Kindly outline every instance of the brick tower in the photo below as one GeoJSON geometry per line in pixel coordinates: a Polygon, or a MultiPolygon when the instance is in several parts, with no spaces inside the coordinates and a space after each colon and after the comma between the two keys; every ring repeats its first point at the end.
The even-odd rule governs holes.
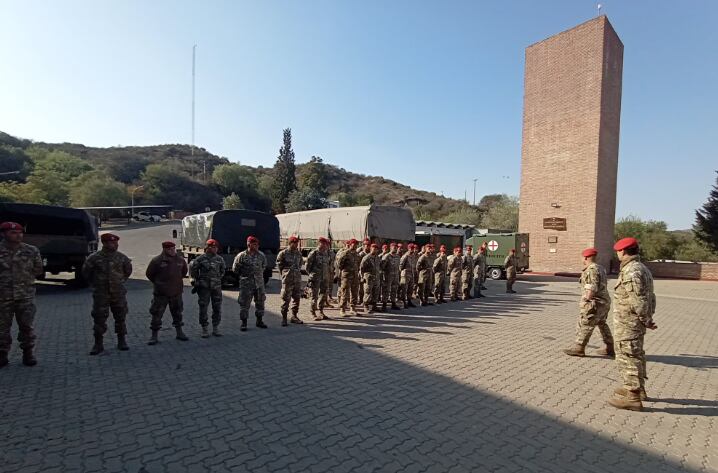
{"type": "Polygon", "coordinates": [[[534,271],[557,272],[577,272],[581,270],[581,249],[593,246],[599,250],[599,262],[608,268],[612,253],[619,141],[623,51],[623,45],[607,18],[601,16],[530,46],[526,50],[519,230],[530,234],[530,268],[534,271]]]}

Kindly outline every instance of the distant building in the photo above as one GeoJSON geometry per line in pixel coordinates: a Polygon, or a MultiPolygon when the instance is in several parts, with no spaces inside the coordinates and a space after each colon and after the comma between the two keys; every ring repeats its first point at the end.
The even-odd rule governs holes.
{"type": "Polygon", "coordinates": [[[526,51],[519,231],[531,235],[530,268],[535,271],[557,272],[562,271],[579,271],[581,267],[581,249],[595,246],[599,251],[599,261],[607,266],[612,255],[620,123],[623,52],[623,45],[606,16],[600,16],[528,47],[526,51]]]}
{"type": "Polygon", "coordinates": [[[341,207],[341,203],[337,200],[328,200],[327,203],[327,208],[337,208],[341,207]]]}

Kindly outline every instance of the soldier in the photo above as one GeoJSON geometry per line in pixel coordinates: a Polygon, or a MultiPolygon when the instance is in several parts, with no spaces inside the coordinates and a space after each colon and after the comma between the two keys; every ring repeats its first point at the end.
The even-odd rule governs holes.
{"type": "Polygon", "coordinates": [[[98,355],[104,351],[103,336],[107,329],[107,320],[111,311],[114,319],[117,342],[117,348],[122,351],[129,350],[126,340],[126,318],[128,311],[125,283],[132,274],[132,265],[130,259],[118,250],[119,237],[113,234],[107,233],[100,236],[102,248],[88,257],[81,270],[83,277],[93,288],[93,307],[92,311],[94,340],[94,344],[89,354],[98,355]]]}
{"type": "Polygon", "coordinates": [[[298,316],[299,307],[301,296],[301,275],[302,257],[301,253],[298,249],[299,239],[297,236],[290,236],[288,240],[288,247],[277,254],[277,264],[282,280],[282,288],[280,293],[280,297],[283,301],[281,306],[282,326],[288,326],[287,319],[290,301],[292,301],[292,315],[290,322],[294,324],[304,324],[298,316]]]}
{"type": "Polygon", "coordinates": [[[12,222],[3,222],[0,227],[3,237],[0,247],[0,310],[0,369],[8,364],[8,354],[12,343],[11,330],[13,317],[17,320],[19,333],[18,338],[23,355],[22,362],[25,366],[34,366],[38,363],[33,352],[35,342],[34,323],[34,318],[36,311],[34,300],[35,296],[34,278],[43,274],[44,270],[41,256],[39,251],[36,247],[23,243],[24,231],[20,224],[12,222]]]}
{"type": "Polygon", "coordinates": [[[487,278],[486,271],[487,259],[486,261],[487,255],[487,251],[488,245],[486,241],[481,244],[479,252],[483,255],[483,259],[484,267],[481,273],[481,283],[480,290],[487,290],[485,283],[487,278]]]}
{"type": "Polygon", "coordinates": [[[461,252],[462,250],[460,246],[456,246],[453,251],[453,255],[448,258],[447,264],[447,268],[450,275],[450,301],[454,302],[460,299],[461,282],[463,259],[461,252]]]}
{"type": "Polygon", "coordinates": [[[247,239],[247,249],[239,253],[233,261],[232,270],[238,276],[240,289],[238,300],[240,307],[240,316],[241,322],[240,331],[247,331],[247,322],[252,300],[254,300],[255,306],[256,327],[266,329],[267,327],[263,320],[266,297],[264,283],[264,273],[267,263],[265,255],[259,249],[259,239],[251,235],[247,239]]]}
{"type": "Polygon", "coordinates": [[[614,309],[615,353],[616,360],[624,385],[613,392],[618,396],[608,400],[609,404],[616,408],[640,411],[643,407],[641,400],[647,400],[645,389],[646,365],[644,346],[644,338],[647,328],[653,330],[658,328],[653,319],[656,303],[651,272],[640,262],[638,241],[630,237],[619,240],[614,246],[620,263],[620,270],[614,291],[615,304],[614,309]]]}
{"type": "Polygon", "coordinates": [[[212,322],[213,328],[212,335],[216,337],[222,336],[218,328],[221,321],[222,297],[222,281],[226,271],[226,266],[223,257],[218,255],[219,243],[212,238],[206,241],[205,253],[191,261],[189,269],[193,287],[192,292],[198,294],[199,314],[199,322],[202,329],[201,338],[209,338],[208,323],[208,308],[211,302],[212,308],[212,322]]]}
{"type": "Polygon", "coordinates": [[[381,284],[382,290],[382,311],[386,311],[388,303],[391,302],[391,310],[400,310],[400,307],[396,304],[399,279],[399,257],[397,253],[397,244],[392,242],[389,246],[389,251],[383,254],[381,260],[381,268],[383,280],[381,284]]]}
{"type": "Polygon", "coordinates": [[[513,285],[516,280],[516,270],[517,264],[516,251],[513,247],[509,253],[506,257],[504,261],[504,267],[506,271],[506,293],[517,293],[513,289],[513,285]]]}
{"type": "Polygon", "coordinates": [[[355,238],[347,241],[347,247],[337,255],[337,268],[340,274],[340,289],[339,294],[341,310],[340,314],[345,317],[352,315],[357,315],[356,310],[358,291],[358,268],[359,264],[356,249],[358,242],[355,238]],[[348,315],[346,311],[350,305],[351,309],[348,315]]]}
{"type": "Polygon", "coordinates": [[[156,345],[158,341],[158,333],[161,328],[163,315],[168,305],[172,318],[172,323],[176,331],[176,340],[187,341],[188,337],[184,333],[182,328],[183,324],[183,279],[188,273],[188,267],[184,258],[177,254],[175,243],[171,241],[166,241],[162,243],[163,252],[151,260],[146,270],[146,276],[153,284],[153,298],[150,309],[151,319],[151,337],[147,345],[156,345]]]}
{"type": "Polygon", "coordinates": [[[600,355],[614,356],[614,341],[606,320],[610,309],[610,296],[607,289],[607,276],[604,268],[595,262],[598,251],[594,248],[589,248],[582,251],[583,261],[583,269],[580,280],[582,295],[579,305],[580,314],[577,327],[575,343],[573,347],[563,350],[567,355],[585,357],[585,348],[596,326],[598,326],[606,348],[597,351],[600,355]]]}
{"type": "Polygon", "coordinates": [[[446,277],[447,263],[446,246],[441,244],[439,253],[435,259],[432,268],[434,275],[434,296],[436,303],[441,304],[446,303],[444,296],[446,285],[446,277]]]}
{"type": "Polygon", "coordinates": [[[324,314],[324,309],[327,297],[327,293],[333,283],[331,279],[331,256],[329,252],[330,241],[326,238],[320,237],[318,247],[310,252],[307,258],[306,265],[306,269],[308,276],[308,286],[310,287],[312,300],[311,307],[311,313],[315,321],[326,320],[330,318],[324,314]],[[320,312],[317,314],[317,307],[320,312]]]}
{"type": "Polygon", "coordinates": [[[418,260],[420,256],[420,252],[424,249],[420,249],[418,244],[414,244],[411,261],[412,265],[411,265],[413,272],[413,287],[410,296],[420,299],[419,294],[419,287],[418,283],[419,279],[419,272],[417,266],[418,260]]]}
{"type": "Polygon", "coordinates": [[[485,297],[481,292],[484,288],[484,283],[486,272],[486,247],[482,244],[479,249],[478,253],[474,260],[474,297],[479,298],[485,297]]]}
{"type": "Polygon", "coordinates": [[[329,240],[329,246],[328,251],[330,262],[330,279],[327,291],[324,297],[324,303],[325,307],[330,308],[334,308],[332,302],[336,302],[333,295],[334,291],[334,286],[337,281],[336,260],[337,252],[332,249],[331,244],[331,240],[329,240]]]}
{"type": "Polygon", "coordinates": [[[471,293],[473,281],[473,270],[474,264],[472,254],[472,246],[468,244],[465,248],[465,253],[462,259],[462,292],[463,300],[473,299],[471,293]]]}
{"type": "Polygon", "coordinates": [[[399,298],[403,303],[405,308],[416,307],[412,300],[414,289],[415,280],[414,278],[415,264],[414,257],[416,245],[410,242],[407,246],[408,250],[400,259],[400,275],[399,298]]]}
{"type": "Polygon", "coordinates": [[[375,311],[378,300],[378,292],[379,286],[377,279],[380,273],[379,266],[380,266],[379,253],[379,249],[377,244],[371,244],[369,253],[364,256],[360,264],[360,267],[364,289],[364,298],[363,302],[366,313],[371,314],[375,311]]]}
{"type": "Polygon", "coordinates": [[[360,282],[358,292],[358,300],[363,302],[364,298],[364,291],[363,276],[361,270],[361,262],[364,256],[365,256],[371,252],[371,247],[370,249],[371,242],[369,238],[365,238],[363,241],[363,247],[360,249],[358,251],[360,265],[359,276],[360,282]]]}
{"type": "Polygon", "coordinates": [[[431,282],[432,276],[431,272],[432,260],[430,253],[430,245],[425,245],[422,252],[417,261],[416,267],[419,275],[418,278],[418,294],[421,302],[420,306],[428,306],[433,305],[428,299],[431,292],[431,282]]]}

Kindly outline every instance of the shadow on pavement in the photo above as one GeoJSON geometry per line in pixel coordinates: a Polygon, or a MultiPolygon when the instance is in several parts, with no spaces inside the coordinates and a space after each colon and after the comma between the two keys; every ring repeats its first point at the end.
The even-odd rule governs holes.
{"type": "Polygon", "coordinates": [[[699,356],[686,354],[674,355],[652,355],[648,354],[646,357],[647,361],[672,365],[676,365],[693,368],[706,369],[713,369],[718,368],[718,356],[699,356]]]}

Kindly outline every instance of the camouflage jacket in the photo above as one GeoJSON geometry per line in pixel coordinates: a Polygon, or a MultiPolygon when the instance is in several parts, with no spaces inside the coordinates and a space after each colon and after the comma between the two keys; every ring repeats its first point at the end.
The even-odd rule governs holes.
{"type": "Polygon", "coordinates": [[[464,254],[462,260],[462,274],[466,277],[473,277],[473,273],[474,263],[473,257],[469,254],[464,254]]]}
{"type": "Polygon", "coordinates": [[[398,279],[400,274],[400,258],[397,254],[387,253],[382,256],[381,263],[381,271],[389,277],[394,279],[398,279]]]}
{"type": "Polygon", "coordinates": [[[247,287],[253,287],[260,289],[264,289],[264,273],[267,263],[265,255],[260,250],[253,254],[248,250],[244,250],[237,255],[233,261],[232,270],[239,278],[240,285],[247,287]]]}
{"type": "Polygon", "coordinates": [[[86,260],[83,266],[82,271],[83,276],[88,283],[97,291],[107,291],[111,293],[125,293],[124,283],[128,280],[132,273],[132,267],[131,260],[125,255],[118,251],[109,251],[102,249],[90,255],[86,260]]]}
{"type": "Polygon", "coordinates": [[[303,260],[301,252],[298,250],[294,250],[287,248],[280,251],[277,256],[277,264],[281,277],[284,282],[286,280],[301,281],[301,269],[303,260]]]}
{"type": "Polygon", "coordinates": [[[476,279],[484,279],[486,272],[486,255],[479,253],[474,257],[474,271],[476,279]]]}
{"type": "Polygon", "coordinates": [[[429,281],[431,277],[432,259],[428,254],[425,253],[420,255],[417,261],[416,268],[419,276],[418,278],[419,282],[429,281]]]}
{"type": "Polygon", "coordinates": [[[448,260],[447,255],[439,253],[435,259],[432,268],[435,274],[445,274],[447,270],[448,260]]]}
{"type": "Polygon", "coordinates": [[[646,326],[650,324],[655,310],[656,300],[653,285],[653,278],[649,270],[640,262],[640,258],[636,255],[621,262],[620,269],[614,292],[615,301],[614,312],[614,339],[620,341],[636,339],[645,334],[646,326]]]}
{"type": "Polygon", "coordinates": [[[453,255],[448,257],[447,264],[447,268],[449,273],[454,277],[458,277],[461,275],[463,263],[463,259],[462,255],[453,255]]]}
{"type": "Polygon", "coordinates": [[[373,255],[370,253],[363,257],[360,265],[362,274],[365,275],[371,275],[375,277],[378,277],[380,273],[380,264],[379,255],[373,255]]]}
{"type": "Polygon", "coordinates": [[[506,271],[507,277],[511,278],[516,276],[516,267],[517,263],[516,256],[510,254],[505,257],[504,263],[504,267],[506,271]]]}
{"type": "Polygon", "coordinates": [[[329,279],[332,273],[331,268],[331,257],[330,250],[323,252],[318,249],[314,249],[309,254],[306,261],[306,270],[311,280],[312,279],[329,279]]]}
{"type": "Polygon", "coordinates": [[[401,257],[399,265],[400,270],[402,275],[409,278],[409,280],[413,280],[415,271],[415,264],[414,260],[413,255],[407,252],[401,257]]]}
{"type": "Polygon", "coordinates": [[[359,265],[359,270],[360,274],[362,273],[361,266],[361,262],[366,255],[370,253],[370,250],[369,252],[365,251],[363,247],[357,250],[357,252],[359,259],[360,264],[359,265]]]}
{"type": "Polygon", "coordinates": [[[343,273],[348,273],[353,275],[358,273],[359,265],[360,264],[358,252],[347,249],[341,251],[337,256],[337,263],[336,265],[338,270],[343,273]]]}
{"type": "Polygon", "coordinates": [[[39,250],[34,246],[23,243],[20,244],[17,250],[13,250],[6,245],[5,241],[0,241],[0,300],[13,300],[30,299],[35,296],[35,288],[34,286],[35,278],[43,273],[43,265],[41,256],[39,250]]]}
{"type": "Polygon", "coordinates": [[[580,283],[582,291],[582,302],[594,302],[603,305],[610,305],[610,296],[607,287],[607,277],[605,269],[596,263],[591,263],[583,270],[580,279],[580,283]],[[589,292],[593,292],[593,297],[588,297],[589,292]]]}
{"type": "Polygon", "coordinates": [[[219,255],[213,255],[209,253],[205,253],[192,260],[189,266],[190,275],[195,281],[195,287],[210,288],[222,288],[222,280],[226,272],[226,265],[223,258],[219,255]]]}

